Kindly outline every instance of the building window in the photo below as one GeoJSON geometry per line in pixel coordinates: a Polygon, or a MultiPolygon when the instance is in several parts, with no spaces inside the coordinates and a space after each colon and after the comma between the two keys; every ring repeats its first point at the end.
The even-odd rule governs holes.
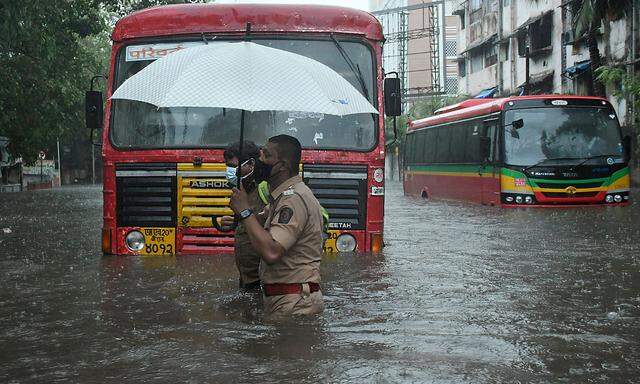
{"type": "Polygon", "coordinates": [[[541,49],[549,47],[552,45],[553,15],[553,13],[547,13],[544,17],[534,23],[530,26],[531,42],[531,52],[537,51],[541,49]]]}
{"type": "Polygon", "coordinates": [[[479,52],[481,53],[472,56],[471,54],[469,58],[470,64],[469,73],[474,73],[479,71],[484,68],[483,67],[483,58],[482,51],[479,52]]]}
{"type": "Polygon", "coordinates": [[[485,68],[490,66],[496,64],[498,60],[497,48],[497,44],[486,44],[484,50],[484,54],[485,68]]]}
{"type": "Polygon", "coordinates": [[[518,52],[519,56],[524,57],[526,54],[526,47],[529,46],[529,51],[531,55],[541,54],[550,52],[552,45],[553,15],[552,11],[548,13],[519,30],[517,35],[518,43],[518,52]]]}
{"type": "Polygon", "coordinates": [[[464,60],[460,60],[458,64],[458,72],[460,77],[463,78],[466,76],[466,60],[462,59],[464,60]]]}
{"type": "Polygon", "coordinates": [[[445,43],[445,56],[449,57],[453,57],[457,56],[457,40],[446,40],[445,43]]]}
{"type": "Polygon", "coordinates": [[[453,95],[454,94],[458,94],[458,77],[446,77],[445,82],[445,93],[453,95]]]}

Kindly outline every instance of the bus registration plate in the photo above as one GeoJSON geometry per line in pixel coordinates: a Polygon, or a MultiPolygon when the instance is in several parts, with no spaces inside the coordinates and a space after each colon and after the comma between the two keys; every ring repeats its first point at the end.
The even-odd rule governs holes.
{"type": "Polygon", "coordinates": [[[328,238],[326,238],[323,244],[323,251],[326,253],[334,253],[338,252],[336,245],[336,240],[340,233],[340,231],[329,230],[327,234],[328,234],[328,238]]]}
{"type": "Polygon", "coordinates": [[[141,255],[175,255],[175,228],[143,228],[141,229],[145,239],[145,247],[140,252],[141,255]]]}

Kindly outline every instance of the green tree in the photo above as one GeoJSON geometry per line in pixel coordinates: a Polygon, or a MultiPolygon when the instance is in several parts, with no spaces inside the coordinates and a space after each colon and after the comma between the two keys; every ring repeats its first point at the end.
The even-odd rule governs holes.
{"type": "Polygon", "coordinates": [[[34,159],[40,149],[53,149],[57,137],[69,138],[79,133],[83,117],[83,93],[87,85],[87,76],[100,70],[104,62],[103,54],[108,54],[108,44],[92,39],[105,29],[105,22],[101,15],[99,2],[95,0],[70,0],[63,2],[37,0],[28,2],[14,1],[3,2],[0,6],[0,81],[0,134],[10,137],[15,152],[29,161],[34,159]]]}
{"type": "Polygon", "coordinates": [[[601,66],[601,60],[600,53],[597,42],[598,30],[603,23],[623,17],[632,6],[633,0],[575,0],[573,7],[573,23],[575,30],[577,36],[584,36],[589,53],[594,95],[606,97],[604,86],[597,78],[596,70],[601,66]]]}
{"type": "Polygon", "coordinates": [[[107,75],[111,46],[109,35],[116,20],[133,11],[152,6],[170,3],[183,3],[192,1],[162,0],[67,0],[63,1],[41,0],[20,1],[16,0],[0,1],[0,104],[0,135],[10,137],[14,154],[22,156],[28,162],[34,160],[38,152],[44,148],[53,153],[57,137],[77,148],[80,141],[86,148],[87,167],[90,153],[89,133],[84,126],[84,93],[89,87],[90,79],[95,75],[107,75]]]}
{"type": "MultiPolygon", "coordinates": [[[[640,108],[640,75],[629,73],[621,67],[602,67],[597,70],[598,79],[603,83],[610,86],[615,90],[613,95],[617,97],[626,99],[628,103],[633,103],[635,115],[630,123],[632,130],[631,134],[635,137],[635,142],[640,144],[640,132],[638,132],[638,126],[640,126],[640,116],[637,112],[640,108]]],[[[635,148],[636,160],[640,155],[640,149],[636,144],[635,148]]]]}

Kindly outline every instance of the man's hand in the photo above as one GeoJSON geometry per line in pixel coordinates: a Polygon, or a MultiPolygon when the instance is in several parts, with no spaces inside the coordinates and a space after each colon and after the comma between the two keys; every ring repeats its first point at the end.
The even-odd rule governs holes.
{"type": "Polygon", "coordinates": [[[235,224],[234,221],[234,217],[232,216],[222,216],[219,222],[220,226],[224,228],[231,227],[235,224]]]}
{"type": "Polygon", "coordinates": [[[230,206],[233,211],[238,214],[244,210],[250,208],[250,206],[246,192],[244,190],[240,190],[234,187],[232,190],[233,193],[230,200],[230,206]]]}

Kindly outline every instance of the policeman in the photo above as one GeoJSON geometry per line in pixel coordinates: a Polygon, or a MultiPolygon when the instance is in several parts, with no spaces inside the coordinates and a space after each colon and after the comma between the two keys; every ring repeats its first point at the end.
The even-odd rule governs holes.
{"type": "MultiPolygon", "coordinates": [[[[241,175],[243,188],[246,192],[250,208],[255,212],[261,212],[265,205],[260,198],[255,181],[256,163],[259,157],[259,149],[256,144],[250,141],[245,141],[243,145],[242,156],[240,153],[239,143],[234,143],[229,146],[223,154],[227,168],[226,176],[230,186],[238,186],[238,182],[236,174],[237,169],[240,163],[242,164],[242,170],[241,175]]],[[[239,272],[239,282],[240,288],[248,290],[260,290],[259,269],[260,257],[252,246],[247,232],[243,224],[240,222],[235,231],[235,242],[234,246],[236,266],[239,272]]]]}
{"type": "Polygon", "coordinates": [[[231,207],[240,218],[247,231],[252,245],[261,257],[260,270],[260,278],[262,282],[265,315],[269,317],[288,315],[307,315],[323,312],[324,304],[320,287],[320,264],[322,252],[322,218],[320,204],[311,191],[304,183],[299,173],[301,154],[301,145],[296,138],[285,135],[273,136],[262,149],[260,154],[263,176],[268,181],[271,201],[262,213],[256,214],[251,208],[247,194],[242,190],[234,189],[231,201],[231,207]]]}

